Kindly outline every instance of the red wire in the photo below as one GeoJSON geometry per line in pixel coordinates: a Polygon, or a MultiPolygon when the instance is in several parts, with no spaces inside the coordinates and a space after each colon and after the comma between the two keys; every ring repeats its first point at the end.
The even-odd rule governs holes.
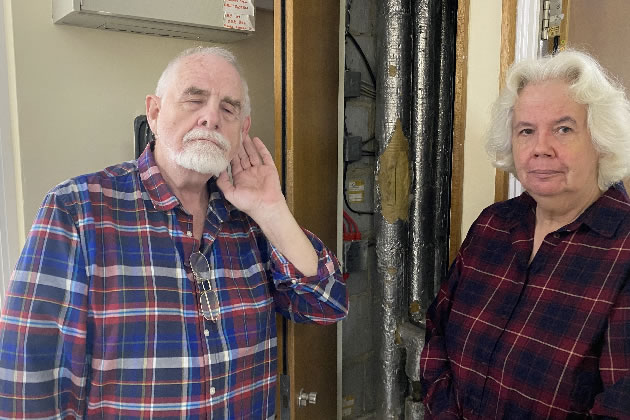
{"type": "Polygon", "coordinates": [[[351,216],[344,210],[343,213],[344,221],[348,223],[348,229],[346,233],[345,227],[344,223],[344,240],[352,241],[353,240],[361,240],[361,234],[357,224],[351,216]]]}

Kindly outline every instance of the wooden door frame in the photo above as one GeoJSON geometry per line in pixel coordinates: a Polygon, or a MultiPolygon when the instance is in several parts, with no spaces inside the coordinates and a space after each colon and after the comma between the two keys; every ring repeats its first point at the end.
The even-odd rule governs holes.
{"type": "MultiPolygon", "coordinates": [[[[300,2],[296,0],[274,0],[274,90],[275,112],[275,155],[288,205],[300,225],[315,233],[333,252],[337,246],[338,154],[339,30],[340,7],[338,2],[319,0],[300,2]]],[[[331,419],[337,416],[337,326],[333,325],[325,327],[311,324],[296,324],[278,318],[278,324],[283,326],[278,335],[278,373],[287,372],[290,378],[290,420],[309,419],[331,419]],[[297,409],[297,395],[301,389],[318,392],[317,405],[297,409]],[[282,354],[283,346],[287,348],[286,356],[282,354]]],[[[276,415],[281,418],[281,400],[276,415]]]]}
{"type": "MultiPolygon", "coordinates": [[[[499,89],[503,89],[507,72],[509,68],[514,61],[515,55],[516,26],[517,8],[518,0],[502,0],[502,7],[501,42],[500,60],[499,89]]],[[[502,170],[497,169],[495,177],[495,202],[507,200],[509,195],[509,173],[502,170]]]]}
{"type": "Polygon", "coordinates": [[[467,95],[468,37],[470,0],[459,0],[457,14],[456,52],[454,102],[453,125],[452,166],[451,183],[451,200],[450,219],[449,262],[452,263],[458,251],[462,241],[463,191],[464,165],[464,152],[466,121],[467,95]]]}

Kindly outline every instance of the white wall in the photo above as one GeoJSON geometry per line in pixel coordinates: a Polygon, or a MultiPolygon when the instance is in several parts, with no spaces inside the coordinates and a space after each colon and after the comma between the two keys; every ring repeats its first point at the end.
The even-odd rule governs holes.
{"type": "MultiPolygon", "coordinates": [[[[201,43],[197,42],[52,24],[51,1],[3,0],[10,6],[14,57],[15,89],[11,104],[15,117],[13,140],[18,153],[15,162],[18,174],[17,188],[23,195],[23,201],[18,199],[18,221],[22,243],[45,193],[56,184],[70,177],[99,170],[106,166],[133,158],[133,118],[144,113],[144,95],[153,92],[157,80],[166,63],[181,50],[201,43]]],[[[268,145],[273,145],[273,12],[257,10],[255,35],[245,40],[225,45],[239,57],[250,87],[252,102],[252,134],[260,136],[268,145]]]]}
{"type": "MultiPolygon", "coordinates": [[[[17,213],[15,183],[15,177],[11,125],[11,109],[9,99],[9,71],[10,66],[7,59],[7,44],[12,45],[12,42],[5,42],[7,33],[9,35],[10,28],[5,22],[5,4],[0,2],[0,22],[3,29],[0,33],[0,279],[8,279],[13,268],[13,263],[17,260],[18,250],[18,242],[17,213]]],[[[6,284],[0,280],[0,303],[4,294],[6,284]]]]}
{"type": "Polygon", "coordinates": [[[470,0],[468,59],[467,101],[464,162],[462,238],[466,235],[468,229],[483,209],[494,202],[495,169],[491,165],[485,150],[484,133],[488,125],[491,105],[498,95],[499,89],[499,82],[501,35],[501,0],[486,0],[482,1],[470,0]]]}

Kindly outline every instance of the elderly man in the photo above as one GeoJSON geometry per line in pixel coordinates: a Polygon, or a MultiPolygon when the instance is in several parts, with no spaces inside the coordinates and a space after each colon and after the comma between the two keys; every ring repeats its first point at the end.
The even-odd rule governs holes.
{"type": "Polygon", "coordinates": [[[506,86],[494,105],[487,147],[496,166],[515,174],[526,190],[521,196],[487,207],[473,224],[438,295],[427,315],[427,340],[420,360],[427,418],[452,419],[547,419],[630,418],[630,200],[619,181],[630,175],[630,105],[623,92],[588,54],[567,50],[554,56],[515,64],[507,76],[506,86]]]}
{"type": "Polygon", "coordinates": [[[336,258],[316,237],[300,228],[286,206],[272,158],[259,138],[249,139],[250,109],[247,86],[231,53],[219,48],[194,48],[184,52],[167,65],[154,94],[146,98],[147,119],[156,138],[136,161],[123,163],[93,174],[73,178],[57,186],[45,198],[15,270],[2,315],[0,342],[0,416],[12,418],[231,418],[266,419],[274,417],[276,373],[276,311],[297,322],[333,323],[347,314],[347,298],[336,258]],[[231,162],[231,176],[225,171],[231,162]]]}

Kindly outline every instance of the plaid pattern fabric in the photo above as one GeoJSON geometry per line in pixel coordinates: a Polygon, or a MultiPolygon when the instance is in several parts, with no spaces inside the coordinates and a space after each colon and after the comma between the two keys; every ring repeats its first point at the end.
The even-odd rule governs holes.
{"type": "Polygon", "coordinates": [[[612,187],[575,221],[546,236],[534,259],[528,264],[532,249],[535,223],[535,201],[526,193],[514,199],[493,205],[483,211],[471,228],[450,271],[427,315],[427,336],[420,363],[427,418],[506,419],[581,419],[596,415],[630,419],[630,239],[630,203],[622,188],[612,187]]]}
{"type": "Polygon", "coordinates": [[[198,244],[192,236],[192,219],[170,192],[156,165],[149,145],[138,161],[128,162],[60,184],[47,195],[32,228],[12,278],[0,325],[0,416],[8,418],[118,418],[265,419],[274,417],[277,348],[275,310],[298,322],[333,323],[347,314],[347,298],[336,258],[317,238],[307,232],[319,255],[318,275],[304,278],[265,238],[253,220],[227,203],[213,181],[209,183],[210,201],[201,248],[215,275],[221,307],[221,320],[216,324],[203,318],[188,258],[198,244]]]}

